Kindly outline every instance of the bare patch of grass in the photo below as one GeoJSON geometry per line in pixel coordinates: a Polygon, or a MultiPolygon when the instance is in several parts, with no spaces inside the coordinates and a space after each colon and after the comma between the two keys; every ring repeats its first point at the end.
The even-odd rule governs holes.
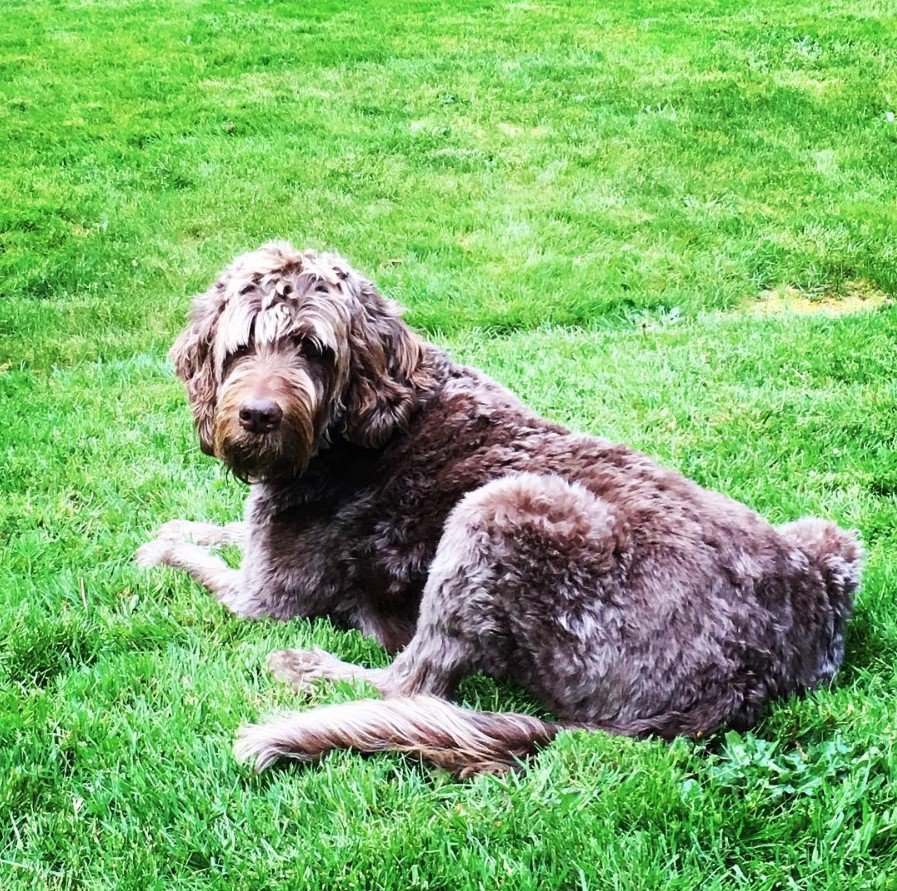
{"type": "Polygon", "coordinates": [[[818,292],[808,292],[792,286],[783,286],[762,291],[758,297],[746,306],[747,313],[758,316],[764,316],[788,314],[805,315],[817,315],[835,317],[874,310],[893,304],[894,298],[866,279],[847,282],[844,289],[838,293],[818,292]]]}

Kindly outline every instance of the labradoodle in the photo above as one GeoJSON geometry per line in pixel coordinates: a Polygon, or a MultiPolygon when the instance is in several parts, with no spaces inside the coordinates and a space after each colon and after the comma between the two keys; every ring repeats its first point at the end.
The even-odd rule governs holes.
{"type": "Polygon", "coordinates": [[[282,651],[270,657],[274,675],[299,687],[316,679],[359,679],[385,697],[295,713],[242,731],[236,754],[261,768],[281,757],[312,760],[335,748],[412,752],[462,775],[507,769],[567,728],[592,729],[636,736],[701,736],[724,724],[743,729],[756,720],[766,702],[830,682],[843,658],[844,627],[860,577],[861,548],[853,535],[826,521],[808,518],[774,528],[742,504],[703,488],[628,447],[573,432],[538,416],[501,385],[421,339],[402,321],[396,307],[339,256],[298,251],[275,241],[238,258],[194,304],[189,324],[170,353],[187,389],[201,446],[250,486],[243,522],[222,527],[173,520],[137,553],[142,566],[165,564],[188,572],[238,616],[323,616],[373,636],[398,657],[384,670],[350,665],[322,651],[282,651]],[[558,720],[467,710],[448,701],[459,679],[478,670],[528,689],[558,720]],[[227,543],[243,547],[242,567],[232,570],[211,549],[227,543]]]}

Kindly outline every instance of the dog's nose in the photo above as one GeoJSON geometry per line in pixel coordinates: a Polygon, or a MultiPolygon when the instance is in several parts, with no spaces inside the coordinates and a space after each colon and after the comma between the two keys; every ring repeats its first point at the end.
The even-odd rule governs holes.
{"type": "Polygon", "coordinates": [[[256,398],[245,401],[239,409],[239,421],[241,426],[250,433],[261,434],[271,431],[279,425],[283,415],[283,410],[272,398],[256,398]]]}

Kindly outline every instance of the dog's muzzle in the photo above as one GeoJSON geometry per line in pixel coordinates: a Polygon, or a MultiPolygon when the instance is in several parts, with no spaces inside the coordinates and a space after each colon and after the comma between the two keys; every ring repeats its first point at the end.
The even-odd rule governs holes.
{"type": "Polygon", "coordinates": [[[269,367],[263,367],[260,373],[245,373],[234,377],[222,391],[214,423],[214,453],[242,480],[258,480],[277,476],[302,474],[315,450],[319,407],[312,382],[305,376],[290,369],[277,369],[275,374],[269,367]]]}

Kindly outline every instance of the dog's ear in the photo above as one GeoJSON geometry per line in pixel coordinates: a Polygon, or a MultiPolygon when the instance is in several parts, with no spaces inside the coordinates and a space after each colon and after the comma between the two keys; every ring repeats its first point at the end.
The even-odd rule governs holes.
{"type": "Polygon", "coordinates": [[[350,441],[366,447],[376,447],[385,443],[395,432],[406,426],[421,392],[432,384],[432,376],[424,365],[424,343],[401,319],[398,308],[382,296],[371,283],[358,277],[354,283],[358,299],[354,303],[349,326],[349,375],[345,397],[345,436],[350,441]]]}
{"type": "Polygon", "coordinates": [[[201,449],[207,455],[213,455],[213,429],[218,386],[215,374],[213,355],[213,345],[217,327],[221,298],[217,287],[195,297],[188,327],[178,336],[169,352],[169,356],[174,363],[177,375],[185,382],[189,401],[193,412],[201,449]]]}

